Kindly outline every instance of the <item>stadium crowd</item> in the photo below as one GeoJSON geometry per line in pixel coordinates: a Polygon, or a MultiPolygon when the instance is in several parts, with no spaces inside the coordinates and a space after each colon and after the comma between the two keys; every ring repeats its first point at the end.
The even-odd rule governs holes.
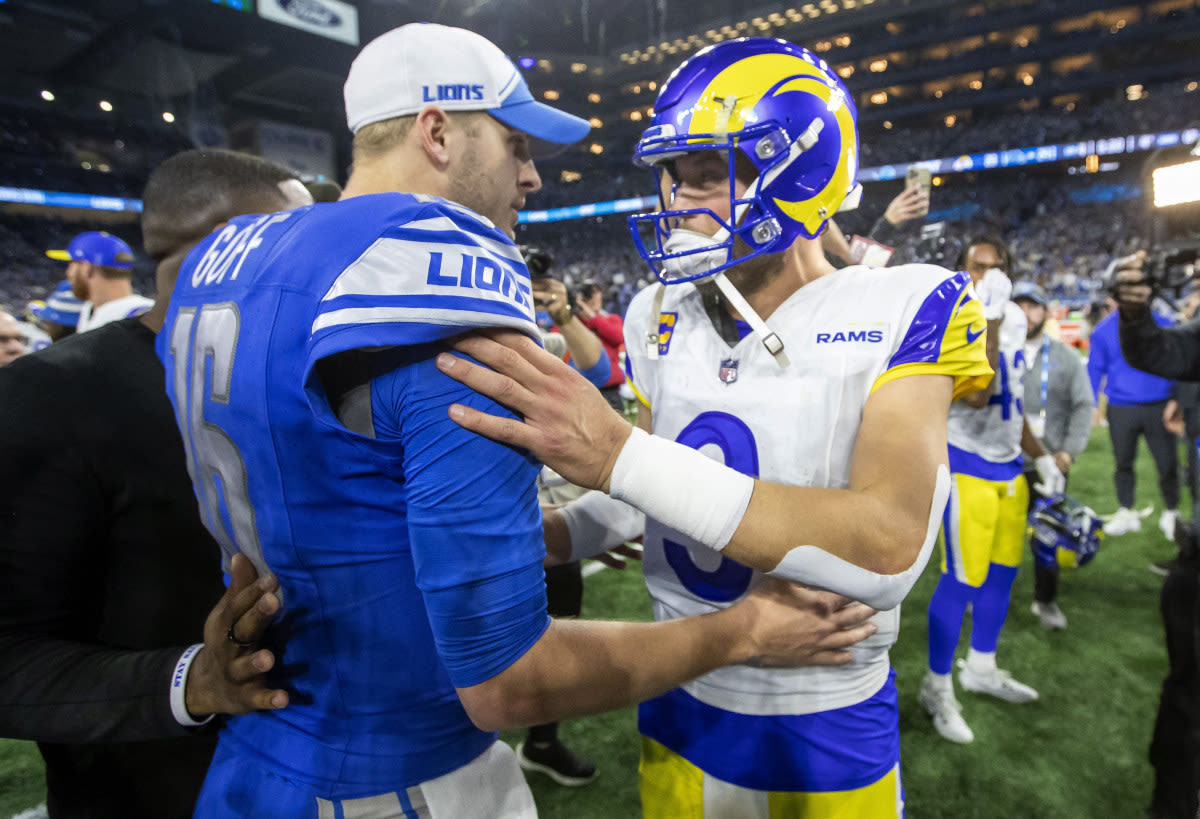
{"type": "MultiPolygon", "coordinates": [[[[929,222],[947,221],[947,236],[969,235],[984,230],[1002,235],[1013,250],[1016,275],[1035,279],[1059,298],[1075,303],[1092,297],[1094,277],[1116,256],[1136,249],[1145,230],[1138,217],[1140,187],[1135,175],[1121,172],[1102,176],[1068,177],[979,171],[982,184],[961,184],[953,174],[933,194],[929,222]],[[1092,190],[1101,190],[1104,201],[1084,201],[1092,190]]],[[[79,120],[44,112],[0,113],[0,176],[8,186],[70,191],[137,198],[151,168],[189,144],[176,129],[144,126],[115,118],[109,121],[79,120]]],[[[1091,138],[1177,130],[1194,125],[1193,101],[1197,92],[1163,88],[1136,100],[1106,100],[1081,109],[1048,107],[944,127],[865,127],[860,146],[865,167],[1091,138]]],[[[645,275],[628,241],[623,216],[525,226],[521,235],[530,242],[557,247],[563,267],[573,281],[594,280],[610,286],[605,302],[615,309],[626,305],[645,275]],[[586,231],[586,245],[577,240],[586,231]]],[[[42,250],[88,227],[111,230],[137,247],[137,228],[127,224],[111,227],[7,213],[0,215],[0,259],[6,274],[0,282],[0,305],[11,311],[46,295],[55,283],[56,268],[45,260],[42,250]]],[[[556,160],[547,162],[541,191],[530,197],[526,207],[535,210],[648,195],[652,190],[649,173],[632,167],[623,157],[598,157],[581,179],[569,183],[556,180],[556,160]]],[[[837,219],[847,235],[867,233],[896,191],[887,182],[869,185],[861,208],[837,219]]],[[[920,232],[911,225],[892,263],[936,258],[937,248],[921,245],[920,232]]],[[[134,277],[136,291],[152,294],[152,269],[141,253],[134,277]]],[[[957,252],[953,237],[945,258],[957,252]]]]}
{"type": "MultiPolygon", "coordinates": [[[[88,531],[135,542],[165,523],[186,535],[196,583],[189,612],[139,658],[111,634],[90,635],[122,659],[119,679],[147,702],[90,734],[9,715],[22,736],[42,741],[51,777],[68,775],[94,742],[191,740],[201,763],[171,795],[199,815],[359,815],[364,792],[395,799],[396,816],[433,807],[447,816],[536,815],[519,768],[583,786],[596,770],[560,745],[556,722],[644,701],[643,803],[647,816],[672,816],[679,770],[706,769],[688,780],[697,798],[756,805],[759,793],[837,796],[875,816],[902,815],[895,675],[886,654],[899,632],[898,606],[926,565],[946,507],[943,575],[930,607],[930,668],[919,699],[946,740],[974,742],[950,683],[955,649],[968,606],[975,631],[958,679],[963,688],[1020,704],[1039,694],[996,665],[995,653],[1030,519],[1058,529],[1067,477],[1090,432],[1092,401],[1108,394],[1123,530],[1132,532],[1132,454],[1147,423],[1167,438],[1169,382],[1134,422],[1119,389],[1128,367],[1095,375],[1087,395],[1077,353],[1050,342],[1049,304],[1085,309],[1105,299],[1102,270],[1130,268],[1147,235],[1136,177],[1001,171],[948,175],[932,184],[929,215],[892,225],[894,279],[857,267],[828,286],[839,288],[819,318],[851,326],[865,310],[901,351],[855,373],[790,370],[802,398],[830,390],[810,429],[780,432],[760,391],[694,396],[709,418],[750,418],[774,435],[738,474],[689,449],[726,441],[670,426],[670,404],[645,398],[637,432],[614,409],[637,407],[619,373],[639,371],[646,395],[691,390],[702,343],[720,364],[718,389],[776,376],[787,355],[749,302],[718,322],[723,338],[688,336],[674,318],[709,309],[689,287],[655,299],[623,215],[517,226],[508,188],[463,190],[435,173],[474,154],[427,148],[469,121],[497,180],[512,176],[523,193],[535,189],[525,134],[565,145],[580,139],[588,123],[558,111],[556,120],[454,119],[437,107],[413,106],[411,128],[395,129],[365,77],[424,46],[494,49],[478,34],[399,28],[365,49],[346,88],[356,162],[341,203],[319,208],[292,172],[261,159],[185,149],[173,131],[102,129],[0,114],[0,175],[11,184],[146,197],[142,224],[65,221],[22,213],[0,214],[0,332],[11,349],[13,317],[37,323],[75,293],[79,337],[3,369],[5,434],[21,462],[4,476],[42,511],[17,521],[24,561],[63,481],[88,500],[50,527],[45,542],[71,545],[52,555],[82,588],[88,572],[145,566],[143,553],[86,555],[88,531]],[[570,623],[582,593],[578,561],[645,532],[658,623],[570,623]],[[566,338],[551,356],[527,337],[461,341],[456,349],[500,371],[489,375],[444,351],[465,325],[539,331],[499,297],[523,298],[504,277],[521,259],[501,231],[525,252],[543,338],[566,338]],[[764,742],[789,733],[811,736],[823,753],[864,750],[813,775],[726,751],[713,737],[750,733],[764,742]],[[49,387],[71,396],[68,410],[94,416],[77,451],[45,434],[49,387]],[[379,286],[381,269],[411,285],[462,289],[418,316],[379,286]],[[539,477],[601,490],[561,507],[527,492],[539,470],[525,450],[559,472],[539,477]],[[133,503],[91,467],[91,448],[114,471],[143,455],[133,503]],[[386,576],[408,593],[380,595],[381,617],[322,599],[370,594],[375,576],[386,576]],[[115,280],[136,308],[91,324],[92,300],[115,280]],[[908,331],[948,298],[932,360],[908,331]],[[556,452],[553,404],[579,410],[577,437],[556,452]],[[1021,412],[1035,394],[1008,388],[1041,365],[1038,431],[1021,412]],[[771,705],[750,715],[721,702],[728,680],[771,705]],[[653,484],[663,463],[692,491],[663,503],[653,484]],[[294,702],[265,676],[277,661],[305,682],[294,702]],[[121,407],[101,407],[103,368],[121,366],[121,407]],[[764,347],[755,363],[719,358],[756,330],[764,347]],[[247,479],[305,527],[251,507],[247,479]],[[546,606],[544,561],[575,566],[546,606]],[[818,539],[832,560],[793,560],[795,536],[818,539]],[[1070,356],[1073,384],[1050,387],[1050,356],[1070,356]],[[397,191],[433,194],[371,210],[369,195],[397,191]],[[416,730],[455,734],[434,752],[407,741],[416,730]],[[887,485],[885,501],[863,504],[862,471],[887,485]],[[622,354],[620,315],[650,341],[622,354]],[[677,533],[714,554],[710,572],[673,539],[677,533]],[[507,345],[539,366],[504,369],[496,345],[507,345]],[[959,539],[989,541],[963,571],[959,539]],[[612,524],[596,522],[623,501],[642,508],[612,524]],[[495,731],[532,726],[513,753],[495,731]],[[1074,417],[1072,434],[1045,431],[1053,414],[1074,417]],[[339,645],[333,635],[361,625],[363,643],[339,645]],[[230,582],[222,597],[214,558],[222,549],[230,582]],[[664,618],[682,583],[696,598],[664,618]],[[817,480],[800,468],[821,456],[829,473],[817,480]],[[295,595],[285,621],[268,626],[285,595],[295,595]],[[531,246],[549,252],[542,277],[529,257],[531,246]],[[356,554],[326,536],[344,525],[356,554]],[[361,671],[366,683],[341,681],[341,663],[361,671]],[[500,544],[484,556],[470,550],[476,536],[500,544]],[[800,634],[814,649],[783,646],[782,634],[800,634]],[[528,402],[494,425],[511,395],[528,402]],[[618,439],[631,443],[596,456],[594,443],[618,439]],[[621,458],[640,449],[642,479],[621,458]],[[215,734],[212,714],[241,714],[215,734]],[[497,378],[544,378],[506,390],[497,378]],[[143,441],[135,454],[120,452],[122,436],[143,441]],[[304,346],[275,329],[302,326],[304,346]],[[466,247],[461,259],[448,274],[441,259],[466,247]],[[53,445],[54,472],[37,466],[53,445]]],[[[943,129],[882,129],[862,146],[866,165],[1189,125],[1176,96],[1072,111],[1043,111],[943,129]]],[[[791,222],[775,250],[799,283],[788,292],[749,293],[770,318],[803,286],[834,271],[820,245],[791,222]]],[[[647,174],[610,168],[610,174],[546,185],[529,209],[645,194],[647,174]]],[[[853,184],[835,191],[819,210],[849,237],[875,235],[900,191],[896,183],[876,183],[855,209],[836,213],[853,184]]],[[[688,197],[704,198],[706,173],[730,164],[684,141],[669,170],[688,197]]],[[[73,626],[115,606],[123,626],[138,619],[131,601],[74,600],[59,590],[73,626]]],[[[1048,629],[1067,625],[1042,575],[1033,609],[1048,629]]],[[[1031,543],[1045,571],[1075,553],[1042,532],[1031,543]]],[[[1172,486],[1159,526],[1173,538],[1179,486],[1172,486]]],[[[115,780],[128,775],[117,753],[100,754],[115,780]]],[[[51,809],[70,803],[62,779],[51,783],[51,809]]],[[[29,648],[9,616],[7,649],[29,648]]],[[[163,599],[169,566],[148,575],[163,599]]],[[[797,46],[761,45],[797,61],[797,46]]]]}

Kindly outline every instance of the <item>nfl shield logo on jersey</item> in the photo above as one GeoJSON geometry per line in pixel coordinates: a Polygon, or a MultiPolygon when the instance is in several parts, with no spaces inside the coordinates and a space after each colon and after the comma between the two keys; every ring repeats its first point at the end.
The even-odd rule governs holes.
{"type": "Polygon", "coordinates": [[[726,359],[721,361],[718,376],[721,381],[726,384],[732,384],[737,380],[738,374],[738,360],[734,359],[726,359]]]}

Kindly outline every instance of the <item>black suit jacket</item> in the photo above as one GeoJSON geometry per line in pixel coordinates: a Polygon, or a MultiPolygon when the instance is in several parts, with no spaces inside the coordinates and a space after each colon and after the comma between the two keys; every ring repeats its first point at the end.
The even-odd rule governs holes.
{"type": "Polygon", "coordinates": [[[182,650],[201,639],[205,616],[223,592],[219,549],[201,523],[171,405],[165,395],[163,369],[154,352],[154,334],[134,318],[75,336],[0,368],[0,670],[0,735],[37,741],[45,758],[49,808],[51,817],[189,817],[215,744],[215,726],[187,730],[174,721],[169,704],[169,679],[182,650]]]}

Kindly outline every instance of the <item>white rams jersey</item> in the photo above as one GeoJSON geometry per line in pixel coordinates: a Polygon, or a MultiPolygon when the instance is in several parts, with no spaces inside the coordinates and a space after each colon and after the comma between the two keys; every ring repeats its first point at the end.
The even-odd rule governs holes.
{"type": "Polygon", "coordinates": [[[998,369],[993,382],[993,392],[987,406],[977,409],[957,401],[950,408],[948,427],[948,442],[951,446],[979,456],[990,463],[1009,463],[1020,455],[1023,424],[1023,381],[1027,366],[1024,348],[1027,332],[1027,319],[1022,309],[1010,301],[1006,304],[1003,319],[999,327],[1000,336],[998,369]]]}
{"type": "MultiPolygon", "coordinates": [[[[791,365],[783,370],[753,332],[731,348],[715,330],[693,284],[667,285],[655,315],[656,284],[634,298],[625,321],[627,373],[638,398],[652,410],[654,434],[694,447],[744,473],[777,483],[845,489],[864,407],[874,388],[905,375],[944,374],[955,378],[955,397],[980,389],[990,378],[983,337],[984,317],[966,277],[932,265],[908,265],[882,270],[853,265],[804,285],[769,316],[768,324],[784,340],[791,365]],[[657,357],[652,357],[646,333],[658,330],[657,357]]],[[[875,694],[888,678],[888,650],[898,636],[899,608],[876,615],[878,633],[854,648],[855,662],[842,667],[769,670],[739,666],[721,669],[682,686],[689,694],[716,708],[757,715],[802,714],[850,706],[875,694]]],[[[648,518],[644,542],[644,571],[658,620],[709,612],[732,604],[762,577],[648,518]]]]}
{"type": "Polygon", "coordinates": [[[85,332],[115,321],[143,314],[148,311],[153,304],[152,300],[136,294],[132,294],[105,303],[95,308],[90,301],[83,305],[76,327],[77,332],[85,332]]]}

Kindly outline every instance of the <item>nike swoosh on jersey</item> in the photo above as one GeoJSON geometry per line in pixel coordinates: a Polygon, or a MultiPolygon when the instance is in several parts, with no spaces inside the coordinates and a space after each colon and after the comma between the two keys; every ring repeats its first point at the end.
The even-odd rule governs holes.
{"type": "Polygon", "coordinates": [[[985,327],[976,332],[972,332],[969,326],[965,329],[968,344],[972,343],[981,335],[986,331],[986,324],[985,327]]]}

